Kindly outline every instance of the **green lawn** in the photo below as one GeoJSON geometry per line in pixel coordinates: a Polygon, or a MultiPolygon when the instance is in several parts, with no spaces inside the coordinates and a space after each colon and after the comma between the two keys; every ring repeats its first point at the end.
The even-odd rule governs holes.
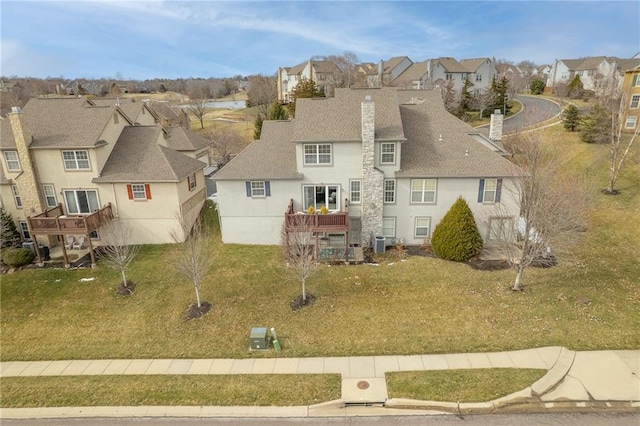
{"type": "Polygon", "coordinates": [[[210,272],[201,286],[203,300],[213,303],[211,311],[201,319],[185,321],[185,310],[196,299],[192,286],[176,272],[172,264],[171,246],[145,246],[127,274],[137,285],[135,295],[119,298],[114,291],[119,282],[118,273],[100,264],[95,270],[30,269],[3,276],[0,283],[1,322],[0,347],[2,361],[119,358],[163,358],[272,357],[274,352],[248,352],[249,330],[255,326],[276,327],[286,357],[445,353],[511,350],[561,344],[573,350],[640,349],[640,182],[638,145],[618,184],[619,196],[605,196],[599,191],[606,186],[608,147],[582,144],[577,135],[565,133],[559,126],[543,130],[550,141],[563,146],[567,171],[582,173],[593,182],[593,206],[584,237],[573,258],[561,261],[556,268],[526,270],[524,277],[525,291],[517,294],[509,290],[515,274],[511,271],[476,271],[465,265],[424,257],[413,257],[387,265],[327,266],[309,280],[307,290],[318,298],[314,305],[293,313],[288,302],[300,293],[299,284],[286,279],[278,247],[222,245],[217,234],[210,272]],[[578,298],[589,298],[590,304],[581,303],[578,298]],[[92,276],[94,281],[79,281],[92,276]]]}

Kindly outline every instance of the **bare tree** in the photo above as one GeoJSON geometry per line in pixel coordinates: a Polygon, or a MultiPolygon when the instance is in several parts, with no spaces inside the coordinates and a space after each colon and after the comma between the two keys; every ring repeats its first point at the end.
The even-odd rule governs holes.
{"type": "Polygon", "coordinates": [[[266,116],[270,104],[277,99],[277,89],[276,78],[272,76],[257,75],[249,77],[248,82],[248,89],[247,93],[248,99],[248,105],[252,107],[257,107],[260,114],[266,116]]]}
{"type": "Polygon", "coordinates": [[[210,145],[213,151],[211,157],[216,159],[216,164],[220,169],[229,162],[234,154],[242,150],[246,144],[246,141],[236,132],[234,132],[226,128],[219,128],[215,127],[202,135],[211,141],[210,145]]]}
{"type": "Polygon", "coordinates": [[[132,232],[130,227],[121,221],[112,221],[108,226],[101,230],[101,237],[105,245],[101,247],[100,255],[100,259],[105,262],[108,266],[119,271],[122,276],[122,282],[118,288],[117,293],[123,295],[130,295],[135,289],[135,284],[126,278],[126,272],[129,266],[140,250],[140,245],[135,244],[131,244],[132,238],[131,239],[132,232]]]}
{"type": "Polygon", "coordinates": [[[177,243],[176,246],[173,259],[177,271],[186,278],[190,280],[194,287],[197,302],[195,306],[190,307],[189,319],[194,318],[202,315],[208,311],[210,307],[209,303],[201,301],[200,292],[200,284],[210,268],[209,247],[210,243],[209,232],[209,228],[207,224],[203,224],[203,215],[200,215],[190,228],[188,219],[180,211],[176,216],[180,229],[171,231],[172,239],[177,243]]]}
{"type": "MultiPolygon", "coordinates": [[[[522,278],[526,268],[535,264],[543,266],[553,265],[559,257],[568,255],[584,227],[584,222],[589,203],[587,188],[583,181],[577,176],[564,172],[561,166],[561,153],[550,144],[545,143],[540,137],[538,131],[518,135],[511,148],[514,153],[514,161],[519,177],[514,178],[514,186],[503,186],[503,193],[511,199],[505,198],[506,204],[512,203],[520,212],[520,216],[512,226],[504,225],[500,230],[491,230],[500,234],[491,236],[499,241],[498,245],[508,256],[509,261],[516,271],[515,281],[512,289],[517,291],[522,289],[522,278]]],[[[502,202],[496,209],[498,217],[509,217],[502,202]]]]}
{"type": "Polygon", "coordinates": [[[187,109],[199,120],[201,125],[201,129],[204,129],[204,117],[209,109],[208,104],[210,96],[209,88],[204,82],[193,87],[190,91],[190,100],[187,109]]]}
{"type": "Polygon", "coordinates": [[[307,300],[306,283],[309,278],[317,271],[320,266],[315,257],[315,238],[310,230],[310,222],[313,218],[313,215],[301,214],[294,214],[288,216],[283,227],[281,248],[285,259],[287,271],[291,277],[301,284],[302,291],[300,307],[306,305],[309,301],[307,300]]]}
{"type": "Polygon", "coordinates": [[[492,106],[493,102],[493,97],[489,91],[484,91],[477,94],[470,100],[470,109],[475,111],[479,111],[481,118],[486,116],[486,110],[492,106]]]}

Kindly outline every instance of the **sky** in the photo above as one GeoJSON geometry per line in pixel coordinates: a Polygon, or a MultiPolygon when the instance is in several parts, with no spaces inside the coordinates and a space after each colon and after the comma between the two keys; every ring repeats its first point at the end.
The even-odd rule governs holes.
{"type": "Polygon", "coordinates": [[[519,62],[527,59],[538,65],[550,64],[557,59],[573,59],[588,56],[615,56],[629,59],[640,51],[640,1],[628,1],[422,1],[140,1],[104,0],[63,1],[0,0],[1,46],[0,75],[8,77],[118,78],[140,80],[157,78],[226,77],[260,74],[275,75],[278,68],[294,66],[316,55],[339,55],[347,51],[355,53],[361,62],[377,62],[397,56],[407,56],[414,62],[445,56],[460,59],[491,57],[519,62]]]}

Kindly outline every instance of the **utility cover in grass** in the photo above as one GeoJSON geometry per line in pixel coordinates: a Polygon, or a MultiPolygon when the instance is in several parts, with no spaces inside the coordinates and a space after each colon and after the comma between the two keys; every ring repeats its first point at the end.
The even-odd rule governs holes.
{"type": "Polygon", "coordinates": [[[478,256],[481,252],[483,248],[483,241],[476,224],[473,214],[466,201],[460,196],[433,231],[431,242],[433,251],[436,256],[445,259],[460,262],[465,262],[478,256]]]}

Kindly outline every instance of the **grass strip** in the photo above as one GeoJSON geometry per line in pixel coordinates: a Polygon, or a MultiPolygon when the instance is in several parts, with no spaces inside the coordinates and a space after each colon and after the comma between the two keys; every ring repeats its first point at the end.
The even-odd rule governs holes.
{"type": "Polygon", "coordinates": [[[217,375],[195,376],[84,376],[2,378],[0,407],[6,408],[81,406],[154,406],[158,405],[177,406],[294,406],[315,404],[340,398],[341,385],[340,376],[335,374],[316,375],[217,375]]]}
{"type": "Polygon", "coordinates": [[[508,395],[526,388],[545,375],[548,370],[538,369],[523,369],[499,368],[492,369],[452,370],[424,371],[394,372],[386,373],[387,386],[389,398],[403,398],[433,401],[458,402],[484,402],[508,395]]]}

